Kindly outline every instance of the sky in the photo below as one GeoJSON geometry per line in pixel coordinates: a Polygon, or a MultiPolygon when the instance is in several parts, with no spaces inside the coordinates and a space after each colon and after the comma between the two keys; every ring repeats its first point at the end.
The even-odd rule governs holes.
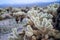
{"type": "Polygon", "coordinates": [[[27,4],[39,2],[49,2],[60,1],[58,0],[0,0],[0,4],[27,4]]]}

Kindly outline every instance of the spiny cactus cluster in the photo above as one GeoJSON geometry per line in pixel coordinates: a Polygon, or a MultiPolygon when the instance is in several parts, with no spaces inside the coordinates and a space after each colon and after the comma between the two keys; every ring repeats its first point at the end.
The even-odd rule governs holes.
{"type": "MultiPolygon", "coordinates": [[[[12,33],[14,34],[11,36],[9,36],[9,40],[48,40],[52,38],[55,40],[57,38],[59,38],[58,33],[60,36],[60,32],[58,30],[52,29],[54,28],[52,24],[53,24],[52,18],[57,15],[54,15],[55,11],[57,14],[57,11],[56,11],[59,6],[58,4],[53,4],[55,5],[47,6],[46,8],[42,8],[36,7],[36,10],[35,7],[31,8],[28,12],[27,10],[27,13],[19,11],[20,12],[17,12],[13,13],[13,17],[18,17],[16,18],[16,22],[17,21],[19,21],[21,19],[24,19],[22,21],[25,19],[23,18],[27,18],[28,19],[26,23],[22,26],[24,26],[22,33],[19,34],[17,31],[17,28],[13,29],[12,33]],[[14,15],[15,15],[16,16],[14,16],[14,15]],[[18,20],[17,19],[18,18],[18,20]]],[[[19,22],[17,22],[17,23],[18,23],[19,22]]]]}

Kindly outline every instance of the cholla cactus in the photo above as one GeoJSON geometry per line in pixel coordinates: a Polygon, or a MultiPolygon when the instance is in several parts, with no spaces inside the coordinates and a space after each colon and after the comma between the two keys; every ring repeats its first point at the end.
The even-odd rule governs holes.
{"type": "Polygon", "coordinates": [[[27,30],[26,28],[25,35],[28,35],[26,36],[31,37],[33,34],[33,30],[30,25],[27,25],[27,30]]]}
{"type": "Polygon", "coordinates": [[[53,13],[52,14],[52,15],[56,15],[56,11],[59,6],[59,4],[57,3],[53,3],[55,4],[52,4],[48,6],[47,7],[48,11],[53,13]]]}
{"type": "Polygon", "coordinates": [[[36,17],[38,12],[37,10],[31,9],[31,10],[27,12],[29,13],[27,13],[29,17],[34,16],[36,17]]]}
{"type": "Polygon", "coordinates": [[[29,12],[29,15],[32,16],[30,18],[38,29],[39,29],[40,27],[43,27],[43,26],[46,27],[46,26],[49,27],[49,25],[52,26],[52,24],[51,24],[51,20],[53,16],[51,14],[48,14],[48,13],[43,13],[42,11],[41,13],[37,13],[37,14],[35,14],[35,12],[32,11],[30,12],[29,12]],[[33,12],[32,14],[31,12],[33,12]],[[36,15],[38,15],[36,16],[36,15]],[[49,20],[50,19],[50,20],[49,20]],[[47,26],[48,25],[48,26],[47,26]]]}
{"type": "MultiPolygon", "coordinates": [[[[38,28],[40,30],[40,33],[42,31],[42,34],[45,34],[45,33],[48,34],[48,32],[47,29],[53,29],[53,27],[51,23],[52,22],[52,17],[53,17],[51,14],[48,14],[48,13],[43,13],[42,11],[41,14],[39,13],[38,16],[34,16],[32,15],[31,18],[30,18],[33,22],[36,28],[38,28]],[[41,20],[41,18],[43,19],[41,20]],[[42,28],[42,29],[41,29],[42,28]],[[45,29],[44,28],[45,28],[45,29]],[[44,29],[44,30],[43,29],[44,29]],[[44,31],[45,30],[45,31],[44,31]]],[[[37,14],[36,14],[37,15],[37,14]]],[[[45,36],[45,35],[44,36],[45,36]]]]}
{"type": "Polygon", "coordinates": [[[10,40],[23,40],[23,35],[19,35],[18,31],[17,33],[17,28],[13,28],[12,30],[12,34],[7,38],[10,40]]]}
{"type": "Polygon", "coordinates": [[[40,18],[44,18],[51,19],[53,16],[52,15],[47,13],[42,13],[44,14],[41,14],[40,18]]]}
{"type": "Polygon", "coordinates": [[[43,27],[52,28],[53,28],[53,27],[50,21],[52,20],[46,20],[48,19],[44,18],[42,23],[43,27]]]}
{"type": "Polygon", "coordinates": [[[25,13],[20,11],[16,13],[13,13],[13,16],[16,16],[25,15],[25,13]]]}
{"type": "Polygon", "coordinates": [[[12,36],[9,36],[9,40],[13,40],[18,37],[17,36],[16,32],[17,34],[17,29],[15,28],[13,29],[12,30],[12,34],[13,32],[12,36]]]}
{"type": "MultiPolygon", "coordinates": [[[[36,40],[38,35],[38,38],[41,33],[42,37],[46,37],[42,39],[48,39],[48,35],[56,35],[54,29],[53,31],[52,21],[52,17],[54,16],[49,13],[48,12],[48,11],[55,12],[56,12],[57,8],[57,6],[53,5],[50,6],[48,6],[46,9],[40,8],[41,13],[40,11],[39,14],[37,9],[36,11],[33,7],[32,9],[28,11],[26,15],[30,17],[30,19],[25,19],[28,21],[24,22],[25,18],[23,21],[24,25],[26,25],[23,30],[25,31],[25,33],[23,37],[24,37],[24,40],[25,40],[27,35],[28,38],[26,39],[33,38],[30,40],[36,40]],[[33,27],[37,28],[37,29],[36,31],[33,27]],[[32,26],[33,25],[35,26],[32,26]],[[34,30],[35,30],[35,31],[34,32],[34,30]],[[34,36],[35,35],[37,36],[34,36]]],[[[15,29],[17,28],[13,29],[13,36],[9,38],[11,39],[9,40],[13,40],[17,39],[21,40],[19,38],[17,33],[17,29],[15,29]]],[[[22,15],[26,14],[23,12],[18,12],[15,14],[14,12],[14,15],[22,15]],[[21,13],[22,14],[20,14],[20,13],[21,13]]],[[[20,37],[21,37],[21,36],[20,35],[20,37]]]]}
{"type": "Polygon", "coordinates": [[[55,4],[51,4],[50,6],[56,8],[60,7],[59,6],[59,3],[53,3],[55,4]]]}

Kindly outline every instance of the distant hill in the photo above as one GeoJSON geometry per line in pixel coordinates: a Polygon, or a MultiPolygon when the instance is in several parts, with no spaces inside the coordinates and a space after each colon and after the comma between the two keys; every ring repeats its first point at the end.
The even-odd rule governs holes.
{"type": "Polygon", "coordinates": [[[29,6],[27,7],[33,6],[37,5],[36,6],[44,7],[49,5],[50,4],[59,3],[60,5],[60,1],[56,2],[42,2],[30,4],[6,4],[0,5],[0,8],[9,7],[24,7],[29,6]]]}

